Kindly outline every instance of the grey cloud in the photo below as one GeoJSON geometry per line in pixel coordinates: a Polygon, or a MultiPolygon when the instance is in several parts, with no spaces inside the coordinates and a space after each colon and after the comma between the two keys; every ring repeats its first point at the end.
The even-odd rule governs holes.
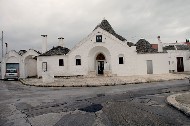
{"type": "Polygon", "coordinates": [[[175,40],[181,41],[185,41],[185,38],[190,38],[190,24],[189,9],[190,1],[188,0],[140,0],[124,0],[111,1],[107,0],[77,0],[73,1],[69,0],[7,0],[1,0],[0,3],[0,30],[5,32],[4,41],[9,43],[9,49],[14,49],[16,50],[33,48],[41,51],[41,34],[48,34],[48,42],[49,48],[56,46],[58,42],[57,38],[61,36],[65,38],[65,45],[70,48],[71,48],[78,42],[91,32],[95,27],[104,17],[108,20],[117,33],[120,34],[128,40],[135,42],[141,37],[145,38],[149,41],[154,43],[157,42],[156,36],[160,35],[163,42],[175,42],[175,40]]]}

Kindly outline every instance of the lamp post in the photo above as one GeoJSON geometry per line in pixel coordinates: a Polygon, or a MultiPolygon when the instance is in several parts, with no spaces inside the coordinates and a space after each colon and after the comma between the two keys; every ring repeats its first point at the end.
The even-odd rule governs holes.
{"type": "Polygon", "coordinates": [[[8,43],[5,43],[6,47],[6,55],[8,52],[8,43]]]}

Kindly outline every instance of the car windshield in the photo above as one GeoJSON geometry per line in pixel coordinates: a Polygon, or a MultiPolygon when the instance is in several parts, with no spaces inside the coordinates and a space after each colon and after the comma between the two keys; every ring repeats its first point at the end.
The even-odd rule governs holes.
{"type": "Polygon", "coordinates": [[[8,69],[7,68],[6,73],[17,73],[17,70],[15,69],[8,69]]]}

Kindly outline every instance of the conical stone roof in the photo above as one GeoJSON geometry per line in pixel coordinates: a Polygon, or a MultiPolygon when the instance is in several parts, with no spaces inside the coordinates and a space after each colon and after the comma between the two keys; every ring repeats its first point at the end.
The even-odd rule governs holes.
{"type": "Polygon", "coordinates": [[[105,18],[103,21],[102,19],[102,22],[98,25],[96,26],[94,30],[95,30],[99,27],[104,30],[108,32],[117,38],[122,41],[127,41],[125,38],[120,35],[117,34],[109,23],[105,18]]]}
{"type": "Polygon", "coordinates": [[[135,45],[136,45],[136,49],[137,53],[157,53],[159,52],[155,49],[153,49],[150,43],[144,39],[140,39],[135,45]]]}

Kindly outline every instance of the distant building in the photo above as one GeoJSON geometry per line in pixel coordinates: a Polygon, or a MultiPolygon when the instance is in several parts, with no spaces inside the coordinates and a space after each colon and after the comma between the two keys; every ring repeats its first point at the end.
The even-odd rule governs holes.
{"type": "Polygon", "coordinates": [[[158,50],[158,44],[151,44],[151,47],[154,49],[158,50]]]}

